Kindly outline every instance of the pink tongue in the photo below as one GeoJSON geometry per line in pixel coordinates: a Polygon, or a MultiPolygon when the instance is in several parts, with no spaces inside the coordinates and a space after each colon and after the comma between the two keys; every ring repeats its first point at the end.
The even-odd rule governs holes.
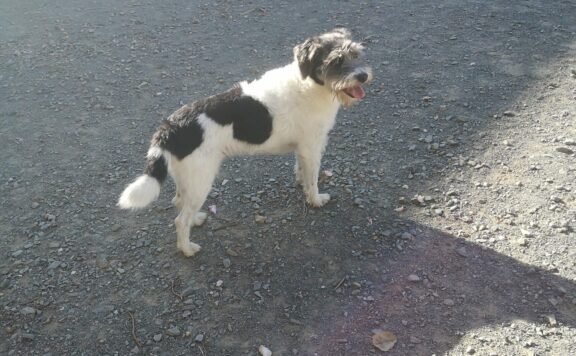
{"type": "Polygon", "coordinates": [[[346,90],[348,94],[357,99],[362,99],[365,95],[365,93],[362,87],[360,86],[356,86],[346,90]]]}

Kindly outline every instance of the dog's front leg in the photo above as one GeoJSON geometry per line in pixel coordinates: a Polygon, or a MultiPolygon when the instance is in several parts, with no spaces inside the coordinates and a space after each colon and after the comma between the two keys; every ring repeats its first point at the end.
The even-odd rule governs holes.
{"type": "Polygon", "coordinates": [[[299,162],[298,154],[296,154],[295,157],[295,167],[294,165],[295,180],[297,184],[298,185],[302,186],[303,184],[303,177],[302,168],[299,162]]]}
{"type": "Polygon", "coordinates": [[[312,144],[298,147],[296,154],[297,159],[296,168],[296,179],[299,180],[303,187],[307,202],[314,207],[321,207],[327,203],[330,199],[330,194],[320,194],[318,190],[318,180],[321,161],[324,145],[312,144]]]}

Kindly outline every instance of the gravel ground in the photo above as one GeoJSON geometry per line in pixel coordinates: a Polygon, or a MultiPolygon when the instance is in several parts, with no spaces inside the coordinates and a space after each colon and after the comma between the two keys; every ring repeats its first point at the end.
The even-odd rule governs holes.
{"type": "Polygon", "coordinates": [[[372,336],[388,331],[398,339],[387,355],[576,355],[576,20],[576,4],[571,0],[333,1],[297,1],[275,4],[261,0],[204,2],[135,0],[125,1],[0,1],[0,141],[3,147],[0,171],[0,355],[256,355],[261,344],[277,355],[383,355],[373,344],[372,336]],[[118,194],[142,169],[149,138],[160,120],[185,103],[220,91],[291,60],[291,48],[306,37],[343,24],[366,43],[376,78],[362,103],[340,113],[322,166],[321,189],[336,197],[323,210],[307,209],[292,174],[292,156],[237,158],[226,162],[206,205],[218,207],[203,227],[193,229],[192,240],[204,246],[200,254],[189,260],[177,252],[172,221],[176,214],[170,203],[175,186],[166,184],[160,199],[148,210],[129,214],[114,207],[118,194]]]}

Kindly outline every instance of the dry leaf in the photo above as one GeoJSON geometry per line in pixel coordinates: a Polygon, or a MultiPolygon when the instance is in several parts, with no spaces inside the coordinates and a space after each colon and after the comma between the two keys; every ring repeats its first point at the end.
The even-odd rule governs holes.
{"type": "Polygon", "coordinates": [[[391,332],[387,331],[382,331],[373,335],[372,340],[373,345],[382,351],[386,352],[392,349],[397,341],[397,337],[391,332]]]}

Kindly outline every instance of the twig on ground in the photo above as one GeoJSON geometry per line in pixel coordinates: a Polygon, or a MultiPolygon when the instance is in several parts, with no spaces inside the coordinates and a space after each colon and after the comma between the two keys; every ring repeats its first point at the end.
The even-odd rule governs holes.
{"type": "Polygon", "coordinates": [[[175,280],[172,280],[171,285],[171,290],[172,294],[173,294],[177,297],[178,297],[179,300],[183,300],[183,295],[179,293],[176,292],[174,288],[175,280]]]}
{"type": "Polygon", "coordinates": [[[142,345],[135,333],[135,319],[132,313],[133,312],[128,311],[128,313],[131,319],[131,334],[134,341],[138,347],[142,347],[142,345]]]}
{"type": "Polygon", "coordinates": [[[232,223],[220,226],[213,229],[211,230],[214,232],[218,231],[232,227],[239,225],[239,223],[235,222],[237,223],[232,223]]]}
{"type": "Polygon", "coordinates": [[[338,289],[344,282],[346,280],[346,276],[342,278],[339,282],[334,288],[334,289],[338,289]]]}

